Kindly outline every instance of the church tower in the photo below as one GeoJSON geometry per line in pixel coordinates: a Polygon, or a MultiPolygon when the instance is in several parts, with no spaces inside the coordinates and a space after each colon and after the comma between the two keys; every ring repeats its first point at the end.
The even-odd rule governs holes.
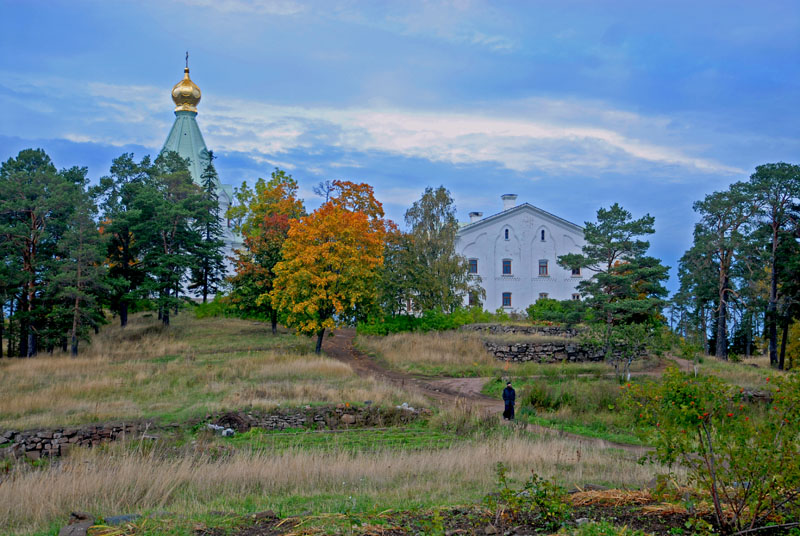
{"type": "Polygon", "coordinates": [[[201,99],[201,92],[199,88],[189,77],[188,55],[183,79],[174,86],[171,93],[172,99],[176,106],[174,112],[176,118],[162,149],[161,153],[168,151],[175,151],[183,158],[189,160],[189,169],[194,183],[201,184],[201,175],[208,163],[208,151],[196,120],[197,114],[197,106],[201,99]]]}
{"type": "MultiPolygon", "coordinates": [[[[189,170],[193,181],[198,185],[202,185],[202,174],[209,162],[209,153],[197,122],[197,106],[202,98],[200,88],[190,79],[187,53],[183,79],[178,82],[172,89],[171,96],[175,106],[174,112],[175,120],[172,127],[160,152],[174,151],[189,162],[189,170]]],[[[216,189],[219,202],[219,212],[225,232],[223,237],[226,244],[225,252],[226,256],[231,256],[235,248],[241,247],[242,243],[241,237],[234,233],[228,224],[225,215],[233,200],[233,189],[231,185],[222,183],[217,179],[216,189]]],[[[233,267],[228,263],[229,273],[233,267]]]]}

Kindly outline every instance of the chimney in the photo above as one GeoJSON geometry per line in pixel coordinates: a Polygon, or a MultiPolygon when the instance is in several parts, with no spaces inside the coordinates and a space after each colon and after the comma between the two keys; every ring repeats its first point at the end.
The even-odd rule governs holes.
{"type": "Polygon", "coordinates": [[[503,203],[503,209],[504,211],[512,208],[516,206],[517,194],[505,194],[501,196],[503,203]]]}
{"type": "Polygon", "coordinates": [[[470,223],[473,223],[479,221],[482,217],[483,213],[481,212],[471,212],[469,213],[470,223]]]}

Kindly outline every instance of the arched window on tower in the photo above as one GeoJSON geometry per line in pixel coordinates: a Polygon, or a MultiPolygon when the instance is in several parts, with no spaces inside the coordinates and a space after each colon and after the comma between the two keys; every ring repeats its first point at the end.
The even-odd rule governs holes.
{"type": "Polygon", "coordinates": [[[541,230],[541,241],[545,241],[545,230],[543,230],[545,229],[541,230]]]}
{"type": "Polygon", "coordinates": [[[504,231],[504,238],[505,240],[509,240],[509,231],[510,230],[506,229],[504,231]]]}

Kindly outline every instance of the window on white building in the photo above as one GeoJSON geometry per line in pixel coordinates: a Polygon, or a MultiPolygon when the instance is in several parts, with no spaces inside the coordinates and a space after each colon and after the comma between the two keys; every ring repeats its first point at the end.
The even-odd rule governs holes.
{"type": "Polygon", "coordinates": [[[539,276],[547,276],[549,275],[548,270],[548,261],[546,260],[539,260],[539,268],[538,272],[539,276]]]}
{"type": "Polygon", "coordinates": [[[576,277],[580,277],[581,275],[581,268],[579,267],[577,268],[572,268],[571,272],[572,276],[576,277]]]}
{"type": "Polygon", "coordinates": [[[480,305],[477,292],[472,291],[474,292],[469,292],[468,299],[469,306],[472,307],[479,305],[480,305]]]}
{"type": "Polygon", "coordinates": [[[505,240],[509,240],[509,231],[510,230],[506,229],[504,231],[504,238],[505,240]]]}
{"type": "Polygon", "coordinates": [[[502,261],[502,274],[505,275],[511,275],[512,273],[511,264],[511,260],[509,259],[505,259],[503,260],[502,261]]]}
{"type": "Polygon", "coordinates": [[[549,295],[548,293],[539,293],[539,295],[538,299],[547,299],[549,295]]]}
{"type": "Polygon", "coordinates": [[[509,292],[503,292],[502,295],[502,306],[505,307],[511,307],[511,293],[509,292]]]}
{"type": "Polygon", "coordinates": [[[580,299],[580,294],[578,293],[573,293],[572,296],[572,300],[577,301],[581,300],[580,299]]]}
{"type": "Polygon", "coordinates": [[[541,230],[541,241],[545,241],[545,230],[541,230]]]}
{"type": "Polygon", "coordinates": [[[468,272],[471,274],[477,274],[478,272],[478,260],[476,259],[469,259],[468,264],[469,262],[469,268],[468,272]]]}

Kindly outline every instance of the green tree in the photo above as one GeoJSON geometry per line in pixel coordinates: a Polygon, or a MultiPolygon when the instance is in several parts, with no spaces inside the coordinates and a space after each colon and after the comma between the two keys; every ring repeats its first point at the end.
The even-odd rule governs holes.
{"type": "Polygon", "coordinates": [[[108,267],[110,295],[110,306],[119,316],[121,328],[127,325],[129,310],[139,295],[139,289],[145,277],[141,262],[141,243],[134,234],[134,229],[140,222],[142,216],[134,201],[142,189],[149,188],[149,178],[153,173],[153,166],[149,157],[145,156],[139,163],[135,162],[133,154],[125,153],[111,162],[110,175],[101,178],[98,185],[91,189],[91,194],[100,208],[100,231],[106,238],[106,254],[108,267]]]}
{"type": "Polygon", "coordinates": [[[38,335],[44,328],[47,308],[40,302],[52,272],[52,264],[58,239],[70,214],[77,191],[77,185],[66,176],[67,172],[57,172],[48,155],[41,149],[27,149],[0,165],[0,230],[2,253],[8,267],[19,270],[16,314],[18,318],[19,337],[18,352],[20,356],[34,356],[37,352],[38,335]]]}
{"type": "Polygon", "coordinates": [[[700,221],[696,224],[694,232],[694,247],[702,254],[712,258],[717,268],[716,281],[716,312],[715,355],[727,360],[728,342],[729,301],[736,291],[732,283],[732,269],[738,252],[742,250],[752,219],[759,207],[759,201],[753,198],[752,193],[745,183],[732,184],[728,190],[707,195],[704,200],[696,202],[693,207],[700,216],[700,221]]]}
{"type": "Polygon", "coordinates": [[[146,275],[141,288],[142,292],[155,300],[164,325],[170,325],[170,310],[177,309],[186,301],[180,297],[181,286],[188,272],[195,263],[194,252],[202,238],[194,223],[202,214],[204,207],[202,190],[192,181],[187,162],[174,152],[161,154],[156,160],[152,175],[136,190],[133,205],[139,216],[132,228],[142,253],[142,267],[146,275]]]}
{"type": "Polygon", "coordinates": [[[634,220],[632,214],[615,203],[609,209],[599,208],[596,222],[587,222],[584,233],[585,243],[581,253],[572,253],[558,257],[558,264],[564,268],[586,270],[593,273],[591,278],[583,280],[578,284],[578,290],[584,295],[599,321],[604,322],[602,346],[606,359],[611,359],[614,350],[613,343],[615,326],[646,323],[655,321],[664,303],[663,298],[668,294],[662,283],[668,278],[668,268],[662,265],[658,259],[646,255],[650,243],[640,237],[654,233],[654,219],[650,214],[634,220]]]}
{"type": "Polygon", "coordinates": [[[409,228],[411,273],[413,273],[412,288],[414,307],[415,311],[438,310],[451,313],[462,304],[465,296],[471,292],[482,294],[482,289],[468,273],[468,262],[464,257],[456,253],[455,242],[458,226],[455,204],[448,190],[441,186],[435,189],[427,187],[420,199],[406,211],[405,222],[409,228]]]}
{"type": "Polygon", "coordinates": [[[770,281],[766,320],[768,332],[770,364],[775,367],[779,366],[777,343],[777,336],[779,289],[779,259],[778,252],[781,239],[788,234],[783,232],[789,227],[796,224],[791,208],[800,201],[800,166],[783,163],[759,165],[751,176],[749,186],[760,207],[758,215],[769,229],[770,233],[769,259],[770,281]]]}
{"type": "Polygon", "coordinates": [[[202,203],[194,224],[201,237],[194,251],[196,262],[192,267],[189,289],[195,291],[202,299],[203,303],[207,302],[208,295],[217,293],[225,275],[223,228],[220,220],[218,191],[219,181],[213,162],[215,155],[209,150],[207,164],[201,176],[202,198],[202,203]]]}
{"type": "Polygon", "coordinates": [[[78,355],[79,339],[88,340],[89,327],[96,327],[104,322],[102,307],[103,302],[102,297],[109,289],[103,262],[105,245],[94,218],[95,208],[87,196],[83,195],[75,205],[75,209],[68,222],[67,230],[58,244],[57,272],[52,282],[54,292],[55,304],[51,313],[58,321],[59,317],[68,319],[68,325],[71,353],[73,357],[78,355]]]}

